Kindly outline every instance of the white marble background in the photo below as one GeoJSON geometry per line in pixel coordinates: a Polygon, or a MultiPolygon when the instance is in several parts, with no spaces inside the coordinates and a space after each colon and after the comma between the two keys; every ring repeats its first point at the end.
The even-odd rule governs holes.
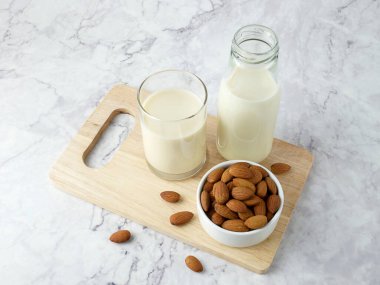
{"type": "Polygon", "coordinates": [[[345,284],[380,284],[379,266],[380,262],[380,162],[380,2],[375,0],[275,1],[234,1],[220,0],[188,1],[156,1],[0,0],[0,284],[345,284]],[[259,23],[273,27],[280,39],[280,77],[283,95],[276,136],[309,149],[315,155],[315,165],[270,271],[265,275],[258,275],[167,237],[56,190],[48,180],[48,170],[79,127],[108,89],[121,81],[136,86],[151,72],[170,67],[193,71],[206,81],[210,93],[209,112],[215,114],[218,85],[227,60],[231,38],[236,28],[249,23],[259,23]],[[128,244],[116,245],[109,242],[107,237],[118,227],[131,229],[136,238],[128,244]],[[194,253],[203,263],[206,270],[201,274],[192,273],[184,265],[184,257],[194,253]]]}

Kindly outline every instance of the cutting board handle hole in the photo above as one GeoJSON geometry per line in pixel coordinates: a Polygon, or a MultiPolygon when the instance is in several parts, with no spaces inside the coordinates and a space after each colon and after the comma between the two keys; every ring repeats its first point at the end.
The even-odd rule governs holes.
{"type": "Polygon", "coordinates": [[[100,168],[110,162],[112,158],[122,144],[127,138],[133,129],[135,124],[135,117],[127,113],[123,110],[114,110],[101,128],[91,144],[89,146],[84,153],[83,160],[86,165],[91,168],[100,168]]]}

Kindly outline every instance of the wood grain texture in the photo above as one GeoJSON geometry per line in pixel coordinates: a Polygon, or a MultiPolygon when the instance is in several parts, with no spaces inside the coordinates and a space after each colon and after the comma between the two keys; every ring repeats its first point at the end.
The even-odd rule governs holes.
{"type": "Polygon", "coordinates": [[[171,237],[213,254],[258,273],[263,273],[267,271],[272,262],[290,219],[293,210],[302,191],[312,165],[313,156],[306,150],[275,138],[271,154],[262,164],[269,168],[273,162],[285,162],[291,165],[292,169],[289,173],[278,176],[284,190],[285,198],[283,213],[273,234],[265,241],[258,245],[247,248],[232,248],[220,244],[207,235],[202,229],[196,214],[196,189],[201,176],[211,167],[224,160],[218,153],[216,147],[216,117],[208,116],[207,129],[207,161],[204,167],[195,177],[179,182],[172,182],[163,180],[157,177],[149,170],[144,158],[139,121],[137,115],[136,89],[123,85],[118,85],[113,88],[103,99],[69,144],[63,153],[51,169],[50,176],[55,185],[60,189],[79,198],[139,223],[171,237]],[[134,129],[107,165],[98,169],[90,168],[85,165],[84,159],[90,151],[115,114],[120,112],[128,113],[136,117],[136,121],[134,129]],[[194,212],[195,216],[190,223],[180,228],[170,225],[169,216],[175,212],[185,210],[194,212]],[[181,194],[182,198],[180,202],[175,204],[168,203],[161,199],[160,192],[170,189],[181,194]]]}

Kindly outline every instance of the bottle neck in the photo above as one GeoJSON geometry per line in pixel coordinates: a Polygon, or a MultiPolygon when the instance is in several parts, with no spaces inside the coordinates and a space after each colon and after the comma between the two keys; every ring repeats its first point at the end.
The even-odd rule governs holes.
{"type": "Polygon", "coordinates": [[[273,31],[265,26],[257,25],[249,25],[239,29],[235,34],[232,42],[231,51],[231,57],[233,65],[238,65],[246,67],[271,69],[272,67],[277,65],[279,46],[277,37],[273,31]]]}

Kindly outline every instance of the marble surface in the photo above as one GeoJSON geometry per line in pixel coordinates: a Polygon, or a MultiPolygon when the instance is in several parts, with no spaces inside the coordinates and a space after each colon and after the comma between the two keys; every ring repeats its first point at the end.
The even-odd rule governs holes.
{"type": "Polygon", "coordinates": [[[380,162],[380,2],[375,0],[301,1],[236,1],[216,0],[192,1],[156,1],[0,0],[0,276],[2,284],[303,284],[379,284],[380,244],[380,162]],[[65,194],[53,187],[48,178],[48,170],[84,120],[111,86],[123,82],[136,86],[149,74],[163,68],[180,68],[196,72],[206,83],[210,92],[209,112],[215,115],[218,86],[227,62],[231,38],[236,28],[249,23],[259,23],[272,27],[280,37],[280,80],[283,92],[276,136],[310,150],[315,155],[315,164],[271,269],[266,275],[258,275],[65,194]],[[126,245],[114,245],[107,238],[117,227],[130,229],[136,238],[126,245]],[[190,254],[198,256],[206,270],[200,274],[193,273],[184,266],[184,257],[190,254]]]}

